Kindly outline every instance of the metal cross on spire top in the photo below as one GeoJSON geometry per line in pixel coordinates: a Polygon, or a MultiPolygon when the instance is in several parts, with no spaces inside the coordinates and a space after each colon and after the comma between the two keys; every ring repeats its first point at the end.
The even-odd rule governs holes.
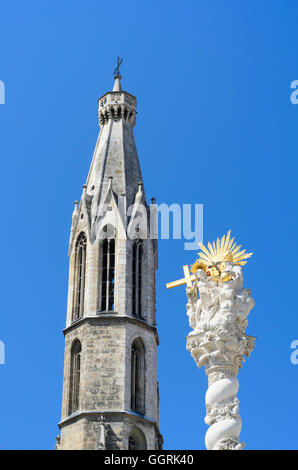
{"type": "Polygon", "coordinates": [[[120,72],[119,68],[122,63],[123,63],[123,59],[118,56],[117,59],[117,66],[114,71],[114,77],[120,76],[120,72]]]}

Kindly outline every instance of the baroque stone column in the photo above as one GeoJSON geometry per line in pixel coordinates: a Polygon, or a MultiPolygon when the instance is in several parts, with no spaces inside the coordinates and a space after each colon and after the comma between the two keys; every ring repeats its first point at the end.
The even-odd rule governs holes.
{"type": "Polygon", "coordinates": [[[248,357],[253,349],[256,338],[245,334],[247,323],[247,317],[254,304],[249,289],[244,289],[242,267],[233,262],[225,262],[221,277],[230,280],[223,282],[207,275],[203,269],[197,269],[192,287],[187,287],[186,291],[188,299],[187,310],[190,325],[193,329],[187,338],[187,349],[191,354],[199,368],[204,366],[208,379],[208,389],[206,395],[206,412],[205,422],[210,426],[205,437],[206,450],[240,450],[244,447],[244,443],[240,442],[239,437],[242,425],[239,413],[239,402],[237,395],[239,384],[237,377],[238,372],[244,360],[244,356],[248,357]]]}

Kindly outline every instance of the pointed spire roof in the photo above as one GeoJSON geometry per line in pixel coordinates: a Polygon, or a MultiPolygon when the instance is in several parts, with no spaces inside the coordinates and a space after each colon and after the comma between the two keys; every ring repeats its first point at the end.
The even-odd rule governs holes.
{"type": "Polygon", "coordinates": [[[106,203],[107,195],[112,192],[115,200],[125,200],[126,212],[129,207],[134,205],[136,194],[146,200],[143,188],[142,177],[133,131],[136,120],[136,97],[122,90],[120,72],[114,73],[114,85],[113,90],[104,94],[99,100],[98,116],[101,129],[97,142],[82,199],[86,200],[86,208],[91,226],[96,222],[101,212],[102,205],[106,203]]]}
{"type": "Polygon", "coordinates": [[[122,79],[121,75],[117,75],[113,78],[115,79],[113,90],[113,92],[117,92],[122,91],[121,80],[122,79]]]}

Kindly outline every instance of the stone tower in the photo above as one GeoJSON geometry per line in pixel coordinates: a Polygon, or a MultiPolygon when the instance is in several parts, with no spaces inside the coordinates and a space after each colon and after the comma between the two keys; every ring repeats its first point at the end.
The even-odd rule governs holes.
{"type": "Polygon", "coordinates": [[[117,73],[113,89],[99,99],[98,117],[101,128],[86,183],[83,188],[80,204],[76,201],[72,219],[69,250],[70,261],[67,316],[65,334],[65,349],[62,414],[59,426],[61,433],[57,438],[56,449],[161,449],[162,439],[159,429],[159,398],[157,376],[157,353],[158,337],[156,327],[155,296],[155,274],[157,267],[157,242],[152,236],[155,207],[147,205],[133,131],[136,120],[136,98],[121,89],[121,76],[117,73]]]}

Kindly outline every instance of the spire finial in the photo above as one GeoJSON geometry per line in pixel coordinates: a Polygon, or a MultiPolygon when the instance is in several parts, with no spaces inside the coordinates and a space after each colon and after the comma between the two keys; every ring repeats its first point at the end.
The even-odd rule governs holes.
{"type": "Polygon", "coordinates": [[[74,208],[72,216],[73,218],[77,216],[78,214],[78,201],[75,201],[74,204],[74,208]]]}
{"type": "Polygon", "coordinates": [[[114,71],[114,78],[121,77],[120,75],[120,71],[119,68],[122,63],[123,63],[123,59],[118,56],[117,59],[117,65],[114,71]]]}
{"type": "Polygon", "coordinates": [[[121,82],[121,77],[119,68],[123,61],[123,59],[121,59],[118,55],[117,60],[117,66],[114,71],[114,77],[115,81],[114,83],[113,92],[122,91],[121,82]]]}
{"type": "Polygon", "coordinates": [[[113,180],[113,176],[110,175],[109,178],[109,187],[112,188],[113,180]]]}

